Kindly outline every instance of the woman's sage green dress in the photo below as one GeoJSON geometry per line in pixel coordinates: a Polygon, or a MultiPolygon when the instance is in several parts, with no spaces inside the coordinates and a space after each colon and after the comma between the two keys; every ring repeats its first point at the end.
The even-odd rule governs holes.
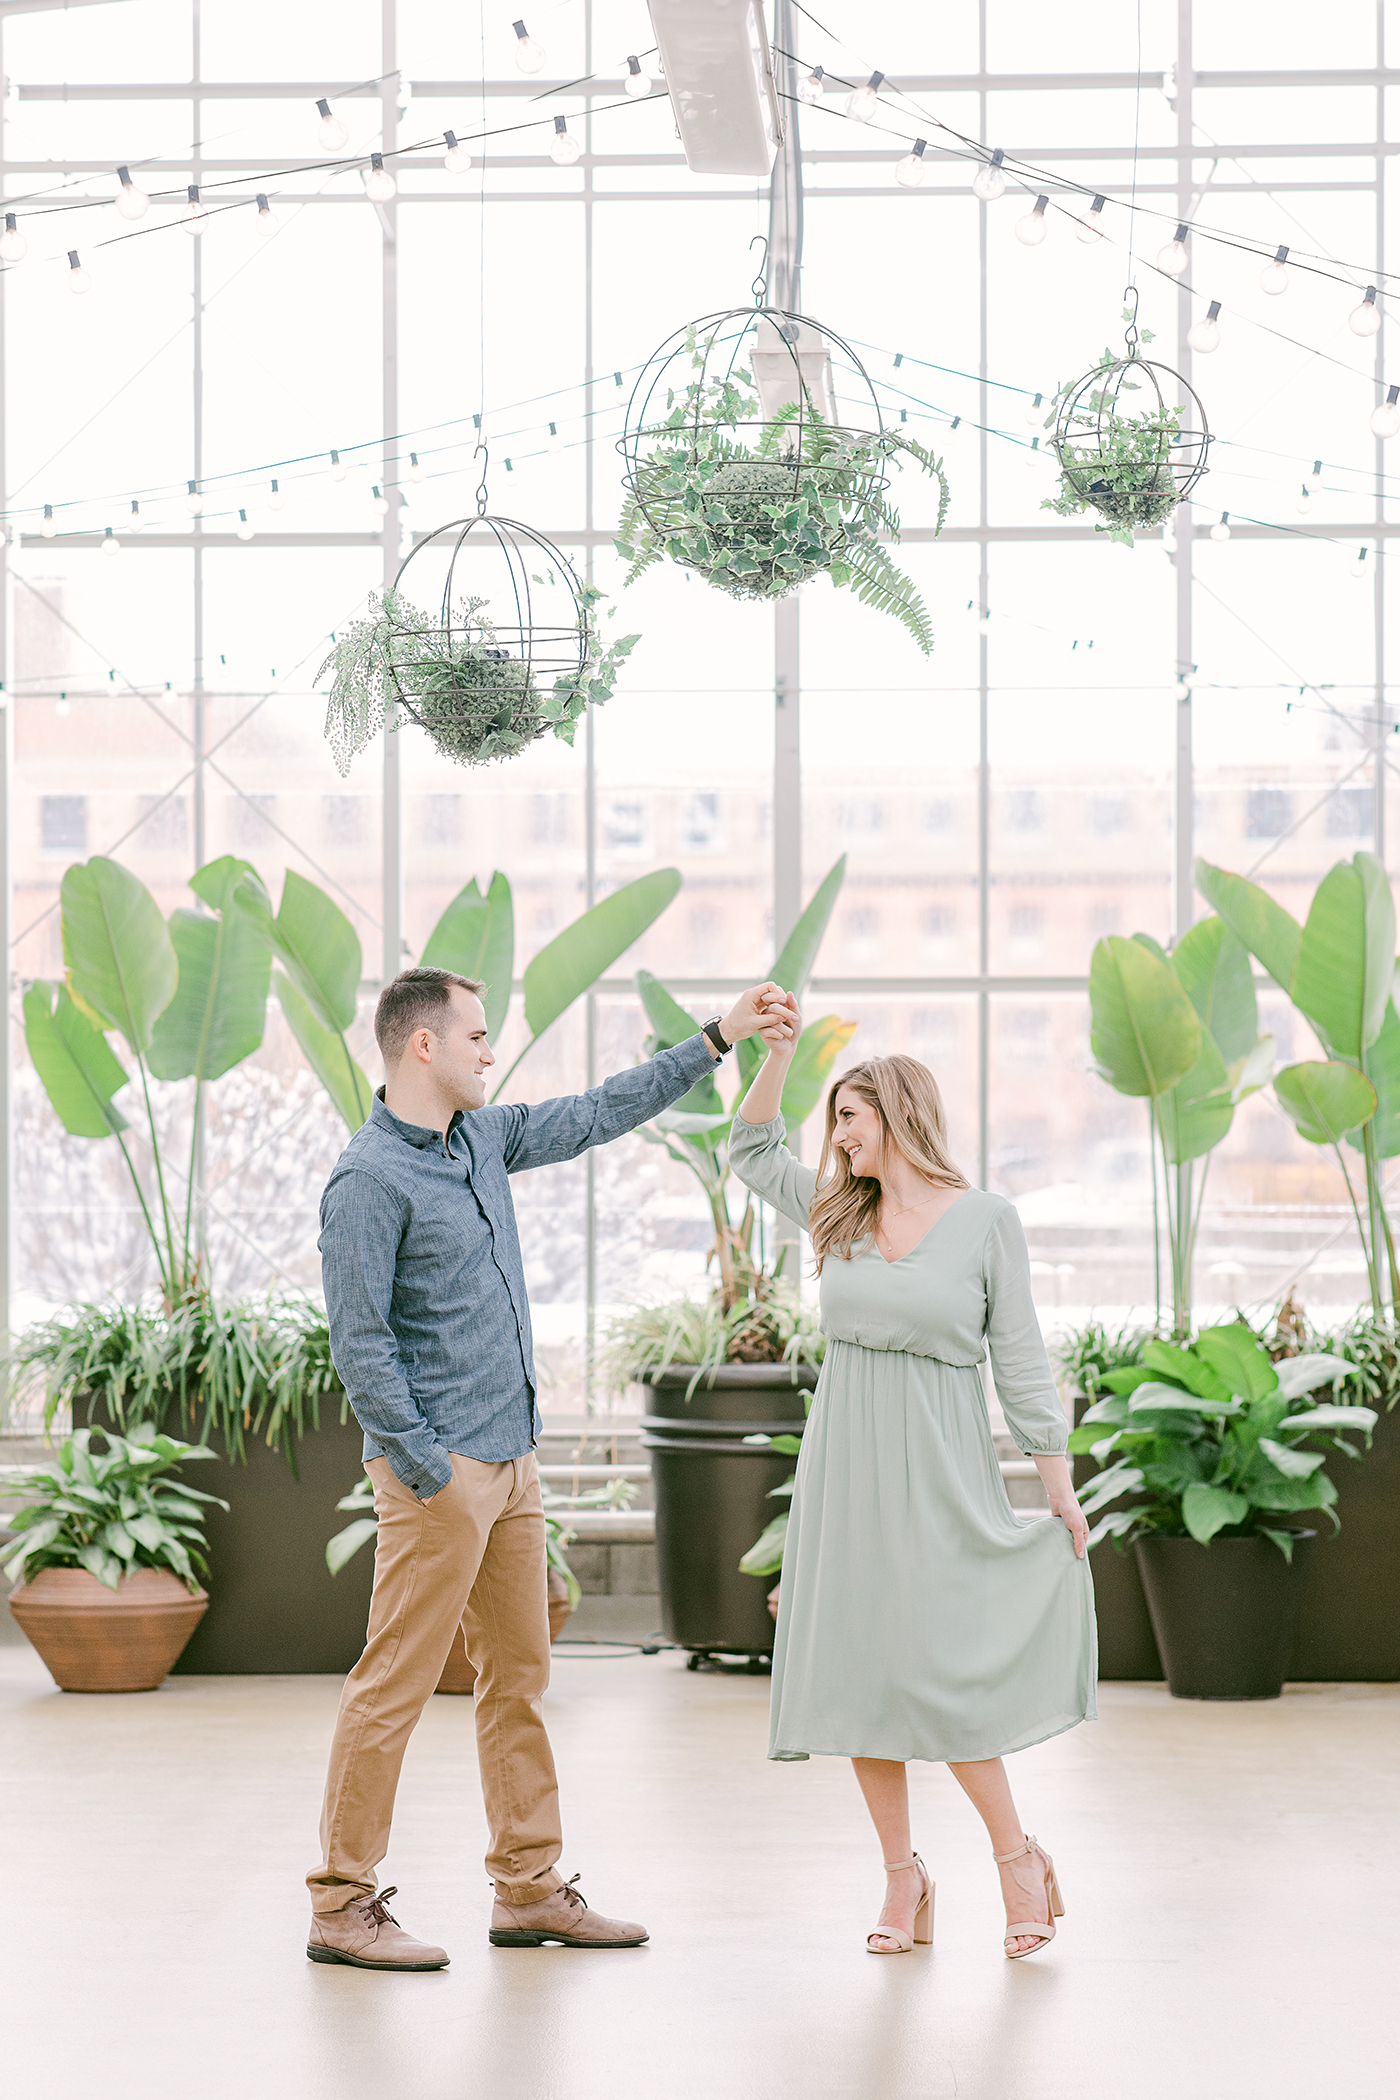
{"type": "MultiPolygon", "coordinates": [[[[999,1471],[979,1367],[989,1350],[998,1398],[1015,1442],[1027,1454],[1064,1453],[1067,1431],[1033,1304],[1025,1239],[1014,1207],[1003,1198],[973,1189],[961,1196],[907,1255],[889,1264],[872,1241],[857,1242],[849,1261],[828,1256],[821,1271],[820,1304],[827,1347],[799,1458],[783,1565],[772,1684],[770,1758],[791,1760],[819,1754],[962,1762],[1021,1750],[1095,1716],[1096,1640],[1091,1574],[1059,1517],[1013,1512],[999,1471]]],[[[817,1176],[783,1146],[783,1119],[752,1126],[736,1115],[728,1148],[731,1166],[748,1187],[805,1229],[817,1176]]]]}

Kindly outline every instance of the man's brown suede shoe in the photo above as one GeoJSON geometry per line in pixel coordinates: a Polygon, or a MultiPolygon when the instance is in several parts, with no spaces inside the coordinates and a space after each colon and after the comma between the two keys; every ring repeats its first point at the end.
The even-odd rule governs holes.
{"type": "Polygon", "coordinates": [[[402,1930],[385,1906],[397,1889],[393,1887],[360,1897],[336,1912],[314,1914],[306,1952],[311,1961],[387,1971],[415,1972],[439,1970],[448,1965],[449,1957],[443,1948],[416,1940],[402,1930]]]}
{"type": "Polygon", "coordinates": [[[590,1909],[574,1885],[580,1876],[575,1875],[570,1882],[559,1887],[541,1901],[521,1906],[504,1904],[498,1896],[494,1904],[488,1940],[497,1947],[537,1947],[551,1942],[566,1946],[606,1948],[634,1947],[645,1943],[650,1935],[641,1925],[606,1918],[590,1909]]]}

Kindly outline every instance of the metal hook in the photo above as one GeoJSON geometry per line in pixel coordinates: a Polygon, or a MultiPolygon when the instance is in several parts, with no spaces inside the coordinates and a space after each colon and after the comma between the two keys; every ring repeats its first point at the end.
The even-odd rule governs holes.
{"type": "Polygon", "coordinates": [[[477,513],[480,518],[486,515],[488,498],[487,485],[487,472],[489,465],[489,448],[483,443],[478,443],[473,452],[473,461],[480,454],[483,459],[480,480],[476,490],[477,513]]]}
{"type": "Polygon", "coordinates": [[[764,251],[759,271],[753,280],[750,288],[756,307],[762,307],[766,304],[767,290],[766,275],[768,266],[769,244],[768,237],[762,234],[755,234],[748,245],[750,253],[755,243],[761,243],[764,251]]]}
{"type": "Polygon", "coordinates": [[[1124,296],[1125,302],[1131,301],[1131,313],[1125,333],[1125,341],[1131,357],[1136,355],[1139,339],[1138,319],[1139,293],[1135,284],[1131,284],[1125,288],[1124,296]]]}

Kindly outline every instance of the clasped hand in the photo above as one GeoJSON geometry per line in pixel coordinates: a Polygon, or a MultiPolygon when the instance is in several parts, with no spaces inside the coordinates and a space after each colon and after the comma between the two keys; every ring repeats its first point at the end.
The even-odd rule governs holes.
{"type": "Polygon", "coordinates": [[[802,1028],[796,1000],[775,982],[769,981],[744,991],[719,1024],[725,1040],[732,1044],[758,1034],[770,1051],[792,1051],[802,1028]]]}

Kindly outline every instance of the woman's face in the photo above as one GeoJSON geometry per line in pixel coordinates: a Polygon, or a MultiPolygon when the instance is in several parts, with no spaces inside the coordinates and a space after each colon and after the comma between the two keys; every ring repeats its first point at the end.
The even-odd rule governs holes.
{"type": "Polygon", "coordinates": [[[834,1145],[845,1152],[853,1176],[878,1178],[883,1134],[881,1120],[876,1109],[853,1089],[843,1086],[836,1091],[835,1124],[832,1141],[834,1145]]]}

